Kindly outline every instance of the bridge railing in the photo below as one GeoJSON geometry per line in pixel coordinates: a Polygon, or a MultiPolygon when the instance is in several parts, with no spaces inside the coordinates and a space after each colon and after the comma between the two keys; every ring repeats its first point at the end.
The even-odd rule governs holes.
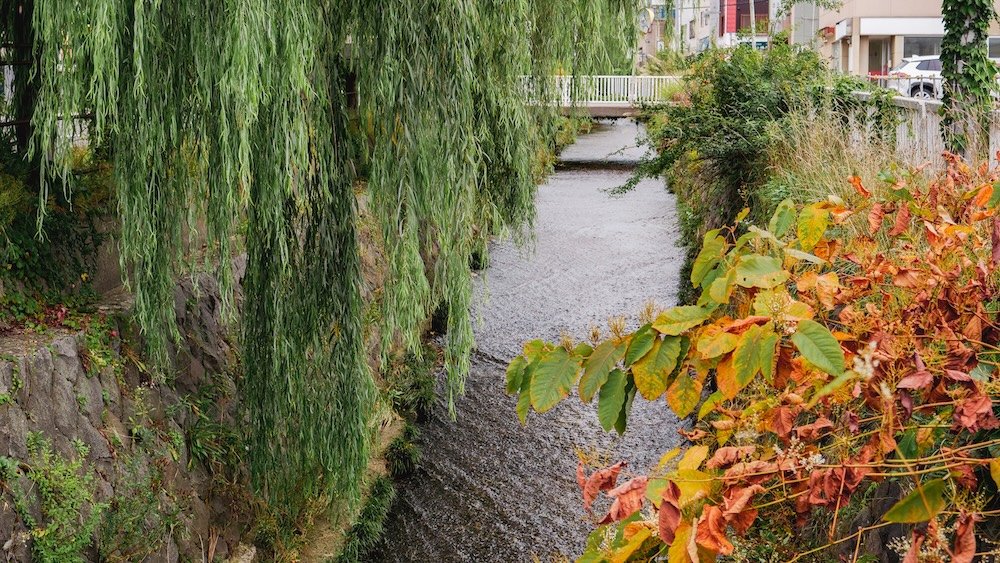
{"type": "Polygon", "coordinates": [[[668,87],[681,81],[681,76],[647,76],[594,75],[590,76],[555,76],[540,80],[534,77],[524,77],[525,95],[531,102],[546,103],[560,106],[610,104],[635,106],[668,102],[668,87]]]}

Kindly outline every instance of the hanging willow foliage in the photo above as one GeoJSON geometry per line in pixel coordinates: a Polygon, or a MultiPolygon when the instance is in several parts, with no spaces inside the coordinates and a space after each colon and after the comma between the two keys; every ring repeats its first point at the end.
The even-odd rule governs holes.
{"type": "Polygon", "coordinates": [[[353,499],[368,459],[369,421],[376,392],[362,342],[354,186],[360,153],[369,154],[372,204],[388,246],[389,275],[382,307],[384,348],[398,335],[410,349],[419,350],[419,328],[434,308],[444,303],[448,311],[447,362],[450,396],[461,392],[473,343],[470,317],[471,281],[468,264],[473,243],[492,233],[517,233],[534,219],[530,158],[554,110],[524,104],[522,76],[628,69],[634,44],[635,0],[427,0],[412,2],[309,0],[3,0],[6,9],[30,11],[34,41],[34,154],[42,156],[42,202],[50,178],[70,186],[71,116],[91,114],[87,135],[111,147],[118,186],[122,258],[135,298],[135,311],[154,365],[166,367],[170,343],[175,337],[173,282],[204,243],[210,251],[204,259],[220,272],[226,297],[231,294],[233,241],[242,234],[248,257],[242,325],[245,400],[252,475],[256,488],[294,513],[310,496],[332,491],[353,499]],[[351,135],[344,93],[347,73],[357,74],[363,136],[351,135]]]}

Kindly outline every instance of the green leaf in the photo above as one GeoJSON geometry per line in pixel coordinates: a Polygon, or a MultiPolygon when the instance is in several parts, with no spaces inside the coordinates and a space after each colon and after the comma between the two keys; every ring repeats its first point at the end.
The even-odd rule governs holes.
{"type": "Polygon", "coordinates": [[[736,284],[747,288],[756,287],[766,289],[770,289],[787,281],[790,274],[782,268],[781,261],[771,256],[751,255],[742,256],[736,268],[736,284]]]}
{"type": "Polygon", "coordinates": [[[796,219],[796,209],[793,201],[788,198],[779,203],[768,225],[768,229],[775,237],[779,238],[783,237],[794,223],[796,219]]]}
{"type": "Polygon", "coordinates": [[[700,399],[702,388],[702,383],[691,378],[685,373],[681,373],[674,380],[667,393],[667,401],[674,413],[680,418],[687,417],[694,409],[697,406],[700,399]]]}
{"type": "Polygon", "coordinates": [[[725,398],[721,391],[716,391],[711,394],[708,397],[699,409],[697,420],[703,419],[708,414],[714,410],[715,406],[725,400],[725,398]]]}
{"type": "Polygon", "coordinates": [[[693,263],[691,275],[691,282],[696,287],[700,286],[705,277],[720,261],[725,256],[726,243],[724,238],[717,235],[718,231],[717,229],[706,234],[704,240],[702,248],[698,255],[693,263]]]}
{"type": "Polygon", "coordinates": [[[580,396],[583,401],[589,403],[607,380],[610,372],[622,359],[626,347],[624,344],[606,341],[597,346],[584,363],[584,372],[579,385],[580,396]]]}
{"type": "Polygon", "coordinates": [[[681,337],[666,337],[662,340],[657,340],[648,354],[632,366],[632,371],[636,386],[643,397],[649,400],[655,400],[667,390],[670,376],[676,367],[681,348],[681,337]]]}
{"type": "Polygon", "coordinates": [[[575,382],[580,369],[579,359],[572,355],[561,347],[557,347],[542,358],[534,370],[530,384],[531,405],[537,412],[542,413],[548,411],[569,394],[570,390],[575,382]]]}
{"type": "Polygon", "coordinates": [[[678,306],[660,314],[652,326],[661,333],[670,336],[677,336],[690,329],[703,323],[711,314],[710,310],[697,306],[678,306]]]}
{"type": "Polygon", "coordinates": [[[518,392],[521,388],[522,383],[525,371],[528,366],[527,360],[522,356],[517,356],[508,366],[506,372],[506,394],[512,394],[518,392]]]}
{"type": "Polygon", "coordinates": [[[602,427],[605,431],[609,431],[615,427],[623,408],[626,398],[625,387],[626,389],[626,377],[623,371],[616,368],[610,372],[607,382],[601,387],[598,402],[598,417],[602,427]]]}
{"type": "Polygon", "coordinates": [[[896,523],[918,523],[927,521],[935,517],[944,509],[946,504],[944,499],[945,479],[935,479],[920,485],[912,492],[894,505],[882,518],[886,521],[896,523]]]}
{"type": "Polygon", "coordinates": [[[625,357],[625,365],[630,366],[647,354],[652,348],[655,340],[657,336],[648,323],[636,331],[632,336],[629,342],[625,357]]]}
{"type": "Polygon", "coordinates": [[[803,208],[799,216],[797,233],[801,250],[808,251],[812,250],[823,237],[829,224],[830,214],[829,210],[824,208],[820,202],[803,208]]]}
{"type": "Polygon", "coordinates": [[[735,373],[735,391],[741,390],[749,384],[757,374],[762,373],[768,380],[773,376],[774,350],[778,340],[778,335],[767,325],[763,327],[754,325],[750,327],[741,337],[733,355],[733,366],[735,373]]]}
{"type": "Polygon", "coordinates": [[[845,360],[839,343],[829,330],[817,322],[810,320],[801,320],[798,324],[796,331],[790,338],[803,357],[816,367],[832,375],[837,376],[841,375],[845,369],[845,360]]]}
{"type": "Polygon", "coordinates": [[[734,288],[736,280],[736,268],[729,268],[725,276],[721,275],[713,281],[709,288],[709,295],[712,300],[720,304],[728,304],[734,288]]]}
{"type": "Polygon", "coordinates": [[[527,416],[530,410],[531,405],[530,398],[530,393],[526,392],[521,392],[518,399],[516,410],[519,420],[522,425],[526,425],[527,416]]]}
{"type": "Polygon", "coordinates": [[[998,181],[993,184],[993,192],[990,199],[986,205],[987,209],[991,209],[997,207],[995,206],[1000,205],[1000,181],[998,181]]]}
{"type": "Polygon", "coordinates": [[[625,392],[626,397],[625,402],[614,427],[619,435],[623,435],[626,432],[627,422],[637,390],[631,378],[627,378],[625,392]]]}

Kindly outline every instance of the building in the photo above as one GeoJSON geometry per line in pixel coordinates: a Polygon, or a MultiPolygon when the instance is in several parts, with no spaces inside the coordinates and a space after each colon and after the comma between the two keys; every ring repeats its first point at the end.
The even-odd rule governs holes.
{"type": "MultiPolygon", "coordinates": [[[[785,23],[791,26],[791,42],[817,48],[833,69],[858,76],[885,74],[905,57],[940,54],[942,38],[944,34],[941,0],[844,0],[837,10],[819,9],[813,3],[801,2],[794,5],[785,23]]],[[[1000,24],[992,22],[990,33],[990,57],[1000,58],[1000,24]]]]}
{"type": "Polygon", "coordinates": [[[667,0],[651,0],[647,6],[639,14],[639,25],[642,36],[640,42],[637,62],[641,65],[666,47],[669,35],[669,20],[672,15],[667,6],[667,0]]]}
{"type": "Polygon", "coordinates": [[[767,47],[772,32],[779,0],[676,0],[674,11],[674,49],[685,54],[695,54],[708,49],[713,46],[728,47],[751,42],[759,48],[767,47]]]}

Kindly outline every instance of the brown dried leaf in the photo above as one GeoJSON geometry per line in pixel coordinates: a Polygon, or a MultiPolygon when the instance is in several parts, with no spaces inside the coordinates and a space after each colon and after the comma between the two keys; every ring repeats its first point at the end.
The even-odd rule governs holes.
{"type": "Polygon", "coordinates": [[[875,203],[872,207],[868,215],[868,225],[870,234],[874,236],[881,228],[885,214],[884,206],[880,203],[875,203]]]}
{"type": "Polygon", "coordinates": [[[900,205],[900,209],[897,213],[893,227],[888,234],[893,237],[898,236],[903,233],[908,229],[911,217],[909,206],[905,202],[900,205]]]}
{"type": "Polygon", "coordinates": [[[604,469],[598,471],[591,475],[583,488],[584,507],[589,513],[593,502],[601,491],[606,491],[614,488],[619,474],[624,467],[628,464],[623,461],[604,469]]]}
{"type": "Polygon", "coordinates": [[[982,516],[963,512],[959,517],[957,522],[954,542],[954,546],[951,550],[951,563],[971,563],[974,559],[976,551],[975,523],[982,520],[982,516]]]}
{"type": "Polygon", "coordinates": [[[730,555],[733,551],[734,547],[728,540],[725,533],[726,523],[720,507],[713,505],[706,505],[697,523],[697,531],[696,538],[697,544],[715,553],[723,555],[730,555]]]}
{"type": "Polygon", "coordinates": [[[681,492],[676,483],[670,481],[664,490],[662,496],[662,501],[659,509],[658,518],[658,530],[659,536],[664,543],[671,545],[674,539],[676,530],[680,523],[681,514],[679,500],[681,492]]]}
{"type": "Polygon", "coordinates": [[[756,450],[756,446],[746,446],[738,447],[726,446],[718,449],[712,457],[708,461],[706,465],[707,469],[718,469],[729,466],[752,454],[756,450]]]}
{"type": "Polygon", "coordinates": [[[645,494],[649,479],[645,476],[639,476],[608,492],[608,496],[615,498],[609,510],[609,512],[599,523],[603,525],[622,520],[630,516],[642,508],[645,494]]]}

